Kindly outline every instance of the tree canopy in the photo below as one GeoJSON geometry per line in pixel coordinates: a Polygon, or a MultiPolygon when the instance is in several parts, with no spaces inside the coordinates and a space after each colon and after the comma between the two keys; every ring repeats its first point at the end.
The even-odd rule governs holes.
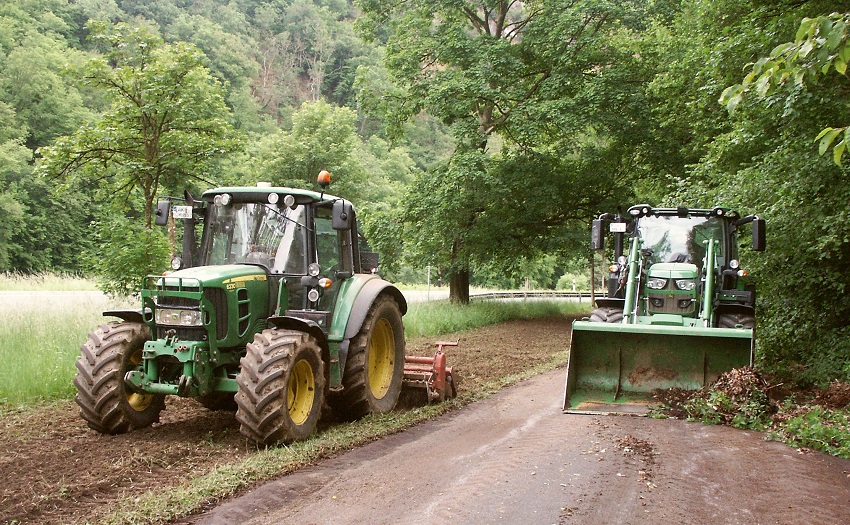
{"type": "Polygon", "coordinates": [[[169,245],[161,231],[149,228],[152,203],[160,196],[225,184],[275,183],[310,187],[319,169],[333,171],[335,193],[354,200],[372,246],[382,253],[382,270],[390,278],[417,279],[430,264],[462,303],[471,285],[521,286],[527,280],[543,286],[577,282],[589,259],[586,237],[593,216],[641,201],[659,205],[730,206],[768,219],[768,252],[741,257],[758,280],[759,364],[802,380],[850,379],[847,340],[850,192],[845,165],[850,107],[846,96],[850,2],[781,0],[430,0],[211,0],[207,2],[114,0],[27,0],[0,4],[0,272],[84,271],[103,278],[103,287],[120,294],[130,291],[140,272],[164,265],[169,245]]]}
{"type": "Polygon", "coordinates": [[[145,227],[151,229],[154,203],[161,188],[174,189],[198,180],[208,183],[212,180],[211,169],[215,160],[236,147],[235,137],[228,120],[229,113],[219,84],[203,65],[203,54],[192,45],[183,43],[166,44],[144,26],[134,27],[121,22],[114,26],[93,20],[87,27],[93,40],[102,48],[102,53],[85,64],[80,73],[83,84],[99,90],[110,105],[95,121],[84,124],[72,135],[58,138],[52,145],[41,149],[43,159],[39,172],[51,179],[65,179],[78,184],[98,186],[102,198],[118,197],[130,202],[135,191],[141,194],[145,227]]]}

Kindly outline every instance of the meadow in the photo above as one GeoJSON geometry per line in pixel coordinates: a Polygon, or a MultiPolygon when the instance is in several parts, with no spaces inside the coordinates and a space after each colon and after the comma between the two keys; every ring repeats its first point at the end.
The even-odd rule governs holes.
{"type": "MultiPolygon", "coordinates": [[[[26,406],[56,399],[69,399],[75,394],[73,379],[76,373],[75,362],[81,344],[85,342],[88,333],[100,323],[107,321],[101,314],[105,309],[138,309],[138,301],[133,299],[115,300],[95,291],[92,283],[82,279],[41,276],[29,279],[18,276],[0,276],[0,406],[26,406]]],[[[510,320],[563,315],[587,310],[588,305],[568,302],[530,300],[502,302],[477,301],[465,306],[454,306],[445,301],[411,304],[404,320],[406,337],[434,336],[504,322],[510,320]]]]}

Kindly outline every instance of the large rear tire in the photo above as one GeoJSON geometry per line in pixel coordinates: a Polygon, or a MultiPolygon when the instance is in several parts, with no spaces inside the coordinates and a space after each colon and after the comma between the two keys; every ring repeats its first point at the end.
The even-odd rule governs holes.
{"type": "Polygon", "coordinates": [[[747,329],[754,329],[756,321],[754,316],[750,314],[736,313],[727,313],[725,314],[720,314],[717,319],[717,326],[721,328],[736,328],[741,327],[747,329]]]}
{"type": "Polygon", "coordinates": [[[338,417],[345,420],[354,420],[371,413],[381,413],[391,411],[397,403],[403,382],[405,341],[402,317],[398,304],[390,296],[380,296],[374,302],[358,334],[352,339],[347,358],[342,382],[344,387],[342,392],[329,399],[329,403],[338,417]]]}
{"type": "Polygon", "coordinates": [[[241,370],[237,376],[238,390],[235,397],[237,405],[236,419],[240,422],[240,431],[248,438],[261,445],[270,445],[290,442],[308,437],[315,429],[319,419],[324,395],[324,374],[320,348],[314,337],[300,331],[268,329],[255,335],[253,342],[247,345],[246,354],[241,361],[241,370]]]}
{"type": "Polygon", "coordinates": [[[614,307],[601,307],[596,309],[591,313],[590,320],[592,322],[619,323],[623,321],[623,309],[614,307]]]}
{"type": "Polygon", "coordinates": [[[123,321],[100,325],[94,332],[90,333],[86,342],[81,347],[81,354],[76,363],[78,372],[73,382],[78,391],[75,400],[80,407],[80,414],[91,429],[107,434],[122,434],[132,429],[147,427],[159,420],[159,415],[164,407],[164,395],[140,394],[132,391],[124,382],[124,377],[127,372],[138,368],[141,364],[144,345],[150,338],[150,328],[143,323],[123,321]]]}

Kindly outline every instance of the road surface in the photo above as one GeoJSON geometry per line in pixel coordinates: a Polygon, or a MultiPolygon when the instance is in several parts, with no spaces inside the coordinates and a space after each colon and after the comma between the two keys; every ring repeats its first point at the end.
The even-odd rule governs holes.
{"type": "Polygon", "coordinates": [[[850,517],[850,462],[818,453],[800,451],[775,442],[764,442],[764,434],[678,421],[622,416],[587,416],[562,413],[563,369],[532,378],[464,409],[278,479],[183,523],[200,524],[495,524],[631,524],[678,523],[747,524],[848,523],[850,517]]]}

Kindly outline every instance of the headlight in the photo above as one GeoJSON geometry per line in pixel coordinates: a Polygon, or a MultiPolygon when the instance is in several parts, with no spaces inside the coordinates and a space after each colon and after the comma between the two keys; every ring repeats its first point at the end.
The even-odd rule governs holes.
{"type": "Polygon", "coordinates": [[[321,267],[316,263],[311,263],[308,267],[307,271],[309,276],[313,277],[317,277],[321,272],[321,267]]]}
{"type": "Polygon", "coordinates": [[[647,287],[654,290],[661,290],[665,288],[667,284],[667,279],[661,278],[649,278],[647,281],[647,287]]]}
{"type": "Polygon", "coordinates": [[[183,264],[182,258],[178,257],[174,257],[171,261],[171,268],[176,271],[182,268],[183,264]]]}
{"type": "Polygon", "coordinates": [[[156,310],[155,319],[158,325],[182,326],[202,326],[201,312],[197,310],[171,309],[167,308],[160,308],[156,310]]]}
{"type": "Polygon", "coordinates": [[[738,269],[740,265],[738,260],[734,259],[733,259],[729,261],[729,267],[732,269],[738,269]]]}
{"type": "Polygon", "coordinates": [[[675,282],[677,289],[681,290],[690,291],[695,288],[695,281],[692,279],[676,279],[675,282]]]}

